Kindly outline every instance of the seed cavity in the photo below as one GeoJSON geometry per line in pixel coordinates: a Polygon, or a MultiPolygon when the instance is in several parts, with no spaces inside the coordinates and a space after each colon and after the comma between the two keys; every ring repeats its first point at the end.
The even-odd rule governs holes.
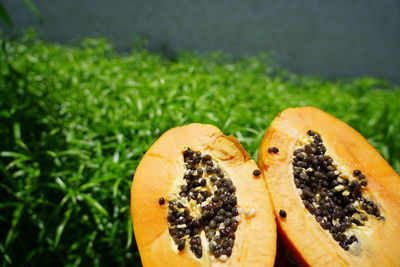
{"type": "MultiPolygon", "coordinates": [[[[365,175],[359,170],[354,170],[350,177],[340,172],[332,158],[327,154],[327,150],[320,135],[313,130],[309,130],[306,137],[300,140],[300,144],[294,152],[292,162],[294,181],[306,209],[311,213],[322,228],[329,232],[335,241],[345,250],[349,250],[350,246],[359,248],[359,242],[357,238],[351,230],[357,228],[361,230],[368,222],[368,221],[374,217],[380,220],[384,219],[377,204],[373,201],[366,198],[363,194],[368,183],[365,175]],[[357,245],[352,243],[357,242],[357,245]]],[[[283,217],[280,210],[279,215],[283,217]]]]}
{"type": "Polygon", "coordinates": [[[183,177],[183,182],[179,186],[178,192],[171,197],[168,203],[168,213],[167,218],[169,226],[169,232],[180,252],[188,245],[191,251],[197,258],[201,258],[203,254],[203,244],[200,233],[204,231],[210,253],[221,261],[225,261],[231,256],[236,236],[235,235],[240,221],[239,210],[237,205],[236,188],[231,180],[218,165],[209,154],[206,154],[186,148],[183,153],[185,171],[183,177]]]}

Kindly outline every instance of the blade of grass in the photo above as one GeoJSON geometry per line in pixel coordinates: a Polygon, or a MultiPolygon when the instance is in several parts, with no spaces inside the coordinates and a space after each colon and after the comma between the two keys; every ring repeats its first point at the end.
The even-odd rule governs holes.
{"type": "Polygon", "coordinates": [[[79,196],[86,200],[88,205],[91,207],[95,210],[96,210],[101,214],[108,217],[109,216],[107,210],[97,201],[90,196],[86,194],[82,193],[79,193],[78,196],[79,196]]]}
{"type": "Polygon", "coordinates": [[[6,9],[3,4],[3,3],[0,2],[0,16],[5,23],[10,27],[14,27],[14,25],[6,9]]]}
{"type": "Polygon", "coordinates": [[[24,208],[24,204],[19,204],[15,209],[13,213],[11,224],[11,225],[8,231],[4,244],[5,249],[7,249],[11,244],[16,237],[17,239],[18,234],[17,230],[17,226],[22,214],[24,208]]]}
{"type": "Polygon", "coordinates": [[[57,227],[55,237],[54,246],[57,247],[58,247],[59,243],[61,239],[61,237],[64,231],[65,227],[67,224],[70,218],[71,214],[73,210],[74,209],[70,206],[69,206],[64,214],[64,217],[62,223],[57,227]]]}

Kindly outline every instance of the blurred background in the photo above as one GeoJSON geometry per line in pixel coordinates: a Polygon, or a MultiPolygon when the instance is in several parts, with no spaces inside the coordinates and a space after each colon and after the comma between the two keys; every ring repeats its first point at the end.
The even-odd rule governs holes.
{"type": "Polygon", "coordinates": [[[339,1],[331,2],[311,0],[293,1],[286,0],[250,1],[229,0],[219,1],[183,1],[179,0],[165,1],[160,0],[146,1],[109,0],[68,1],[56,0],[52,1],[40,0],[34,2],[43,20],[39,25],[37,18],[22,1],[3,1],[5,6],[11,12],[11,16],[17,28],[33,25],[49,40],[64,43],[70,43],[83,37],[107,37],[118,49],[125,50],[130,48],[134,37],[140,36],[148,40],[148,47],[153,50],[165,52],[169,55],[181,50],[198,51],[223,51],[235,56],[254,55],[267,51],[278,65],[298,73],[317,74],[330,78],[371,75],[400,83],[400,2],[396,0],[374,1],[375,0],[339,1]]]}
{"type": "Polygon", "coordinates": [[[345,121],[367,138],[396,171],[400,172],[400,89],[400,2],[396,0],[374,1],[264,1],[147,1],[105,0],[89,1],[0,0],[0,262],[2,266],[141,266],[140,257],[135,242],[129,210],[129,190],[136,166],[146,151],[161,134],[170,128],[192,122],[210,123],[220,128],[224,133],[236,136],[255,160],[263,133],[274,117],[285,108],[309,105],[320,108],[345,121]]]}

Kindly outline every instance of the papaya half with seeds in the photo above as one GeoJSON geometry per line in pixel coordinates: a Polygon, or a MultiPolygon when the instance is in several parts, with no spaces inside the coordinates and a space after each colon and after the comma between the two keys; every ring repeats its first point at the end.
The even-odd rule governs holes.
{"type": "Polygon", "coordinates": [[[318,109],[310,107],[284,109],[273,121],[262,140],[258,161],[271,195],[278,226],[279,235],[285,242],[287,247],[300,264],[312,266],[399,266],[400,244],[398,240],[400,236],[400,179],[398,175],[382,157],[358,132],[342,121],[318,109]]]}
{"type": "Polygon", "coordinates": [[[226,136],[216,127],[203,124],[190,124],[190,125],[174,128],[163,134],[146,153],[137,167],[131,189],[131,212],[135,236],[143,266],[273,266],[276,250],[276,225],[271,203],[265,182],[255,163],[241,145],[234,137],[226,136]]]}

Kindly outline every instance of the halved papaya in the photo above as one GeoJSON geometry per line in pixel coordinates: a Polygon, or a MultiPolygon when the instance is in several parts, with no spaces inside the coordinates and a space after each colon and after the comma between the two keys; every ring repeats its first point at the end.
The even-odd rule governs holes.
{"type": "Polygon", "coordinates": [[[342,121],[318,109],[311,107],[289,108],[279,114],[273,121],[262,140],[258,162],[263,173],[271,196],[278,224],[279,234],[300,264],[313,266],[400,266],[400,241],[400,177],[371,145],[356,131],[342,121]]]}
{"type": "Polygon", "coordinates": [[[271,203],[262,174],[255,163],[241,145],[234,137],[226,136],[216,127],[203,124],[191,124],[186,126],[174,128],[163,134],[151,147],[144,156],[136,170],[131,190],[131,211],[135,236],[143,266],[215,266],[219,265],[242,266],[273,266],[276,250],[276,225],[271,203]]]}

